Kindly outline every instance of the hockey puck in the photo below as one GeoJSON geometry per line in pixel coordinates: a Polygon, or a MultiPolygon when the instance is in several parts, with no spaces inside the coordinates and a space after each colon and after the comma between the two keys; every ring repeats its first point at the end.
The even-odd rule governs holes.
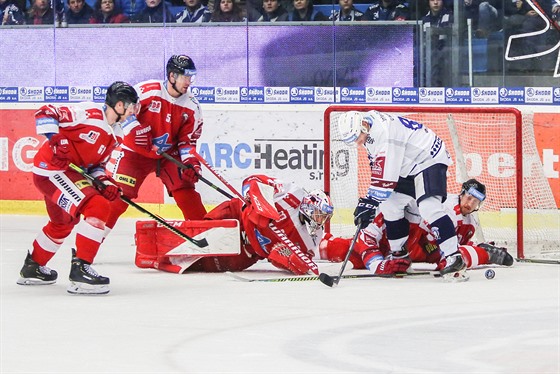
{"type": "Polygon", "coordinates": [[[495,271],[491,269],[487,269],[485,273],[485,277],[490,280],[491,278],[492,280],[495,276],[495,271]]]}

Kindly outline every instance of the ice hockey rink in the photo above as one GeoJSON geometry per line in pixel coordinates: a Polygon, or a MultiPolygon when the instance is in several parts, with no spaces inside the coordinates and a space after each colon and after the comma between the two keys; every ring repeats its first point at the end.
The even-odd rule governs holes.
{"type": "MultiPolygon", "coordinates": [[[[487,281],[482,270],[469,270],[470,282],[446,283],[429,275],[394,279],[342,279],[337,288],[330,288],[317,281],[243,283],[224,274],[197,274],[179,275],[138,268],[134,265],[134,219],[123,219],[102,247],[94,266],[98,272],[111,278],[111,293],[105,296],[70,296],[66,291],[73,237],[69,239],[48,265],[60,273],[56,285],[28,287],[15,285],[26,253],[47,217],[0,215],[1,241],[1,373],[374,373],[560,373],[560,266],[520,263],[511,268],[495,268],[496,278],[487,281]]],[[[260,263],[242,273],[246,277],[267,278],[285,275],[266,263],[260,263]]],[[[334,275],[338,273],[340,264],[319,263],[320,269],[334,275]]]]}

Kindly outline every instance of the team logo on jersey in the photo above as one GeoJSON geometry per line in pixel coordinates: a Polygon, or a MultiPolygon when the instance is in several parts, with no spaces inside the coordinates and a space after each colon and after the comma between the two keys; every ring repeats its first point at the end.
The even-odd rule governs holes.
{"type": "Polygon", "coordinates": [[[186,113],[182,113],[183,121],[183,123],[187,122],[187,121],[189,117],[190,116],[186,113]]]}
{"type": "Polygon", "coordinates": [[[161,112],[162,103],[161,102],[156,100],[152,100],[148,109],[150,112],[159,113],[161,112]]]}
{"type": "Polygon", "coordinates": [[[265,253],[269,253],[269,252],[266,248],[267,245],[271,243],[271,240],[268,238],[264,236],[256,229],[255,230],[255,234],[258,240],[258,242],[260,246],[265,253]]]}
{"type": "Polygon", "coordinates": [[[371,167],[372,173],[372,177],[377,178],[382,178],[383,174],[385,159],[385,157],[378,157],[372,162],[371,167]]]}
{"type": "Polygon", "coordinates": [[[100,135],[100,133],[95,131],[89,131],[88,134],[81,134],[80,133],[79,138],[85,141],[90,144],[94,144],[96,142],[100,135]]]}
{"type": "Polygon", "coordinates": [[[171,148],[171,144],[167,143],[168,137],[169,139],[169,134],[166,133],[156,138],[153,138],[152,142],[154,146],[158,147],[158,153],[164,152],[171,148]]]}
{"type": "Polygon", "coordinates": [[[59,115],[59,122],[67,121],[67,122],[71,121],[71,114],[69,109],[67,108],[62,107],[58,109],[59,115]]]}

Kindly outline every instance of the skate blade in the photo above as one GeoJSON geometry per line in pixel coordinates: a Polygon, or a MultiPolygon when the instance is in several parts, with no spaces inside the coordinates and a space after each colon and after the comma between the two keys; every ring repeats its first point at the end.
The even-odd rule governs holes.
{"type": "Polygon", "coordinates": [[[453,283],[464,282],[468,281],[471,277],[467,274],[466,269],[464,269],[457,272],[445,274],[441,275],[441,276],[445,282],[453,283]]]}
{"type": "Polygon", "coordinates": [[[108,294],[110,290],[109,289],[109,285],[93,285],[85,283],[79,282],[71,282],[67,289],[67,292],[74,295],[101,295],[108,294]]]}
{"type": "Polygon", "coordinates": [[[33,286],[44,285],[48,285],[56,283],[56,280],[46,281],[40,279],[34,278],[22,278],[20,277],[17,281],[18,286],[19,285],[29,285],[33,286]]]}

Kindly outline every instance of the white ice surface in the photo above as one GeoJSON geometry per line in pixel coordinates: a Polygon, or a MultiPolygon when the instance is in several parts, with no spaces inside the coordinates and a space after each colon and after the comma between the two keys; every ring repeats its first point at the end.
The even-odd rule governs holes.
{"type": "MultiPolygon", "coordinates": [[[[102,248],[93,267],[111,279],[111,293],[106,296],[70,296],[66,291],[73,235],[48,265],[59,272],[58,283],[47,286],[18,286],[16,281],[26,253],[47,217],[0,216],[1,232],[1,373],[393,373],[560,373],[560,265],[517,264],[512,268],[496,268],[496,279],[486,280],[482,270],[470,270],[471,281],[463,283],[447,283],[429,276],[400,279],[343,279],[336,288],[330,288],[317,281],[281,283],[242,283],[223,274],[196,274],[180,275],[136,268],[134,264],[133,220],[123,218],[102,248]]],[[[270,277],[282,275],[267,264],[260,263],[241,274],[251,277],[270,277]]],[[[340,265],[320,263],[320,269],[337,274],[340,265]]]]}

